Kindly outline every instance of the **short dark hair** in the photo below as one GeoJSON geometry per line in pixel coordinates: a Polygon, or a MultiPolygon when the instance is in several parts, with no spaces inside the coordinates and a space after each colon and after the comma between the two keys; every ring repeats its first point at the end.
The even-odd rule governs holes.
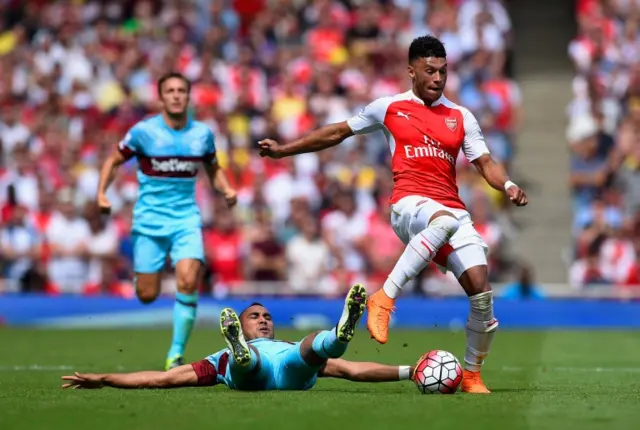
{"type": "Polygon", "coordinates": [[[174,78],[181,79],[186,84],[187,88],[187,93],[189,93],[191,88],[191,82],[182,74],[178,72],[169,72],[160,77],[157,83],[157,89],[158,95],[162,95],[161,94],[162,85],[168,80],[174,78]]]}
{"type": "Polygon", "coordinates": [[[257,302],[253,302],[249,305],[240,313],[239,318],[241,319],[244,313],[249,309],[254,306],[260,306],[266,309],[266,307],[261,303],[257,302]]]}
{"type": "Polygon", "coordinates": [[[426,35],[414,39],[409,47],[408,58],[409,63],[417,59],[431,57],[446,58],[446,50],[442,42],[434,36],[430,35],[426,35]]]}

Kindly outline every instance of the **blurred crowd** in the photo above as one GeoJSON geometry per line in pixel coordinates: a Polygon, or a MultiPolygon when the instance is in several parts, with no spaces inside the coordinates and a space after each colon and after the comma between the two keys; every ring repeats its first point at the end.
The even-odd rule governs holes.
{"type": "Polygon", "coordinates": [[[573,228],[575,240],[574,259],[570,269],[570,283],[577,288],[596,284],[611,284],[621,288],[640,284],[640,210],[640,0],[578,0],[577,7],[578,34],[569,46],[569,55],[575,67],[576,75],[573,81],[573,99],[568,108],[569,121],[567,137],[572,153],[570,183],[573,192],[574,222],[573,228]]]}
{"type": "MultiPolygon", "coordinates": [[[[260,159],[254,143],[267,136],[284,143],[324,124],[347,119],[373,99],[406,91],[411,86],[406,71],[408,46],[413,38],[430,33],[442,38],[447,49],[450,72],[446,96],[467,107],[478,117],[495,158],[509,168],[513,157],[520,116],[520,91],[509,72],[512,27],[509,16],[500,0],[136,0],[4,1],[0,2],[0,197],[1,213],[0,248],[4,291],[132,295],[131,211],[136,197],[135,160],[125,165],[108,193],[114,208],[111,217],[102,217],[93,204],[101,161],[134,123],[157,111],[156,78],[170,70],[180,71],[193,81],[191,115],[209,125],[215,134],[219,160],[239,194],[239,206],[231,211],[200,177],[196,194],[205,223],[206,273],[202,283],[202,293],[240,290],[248,285],[276,285],[290,292],[338,294],[352,281],[361,280],[377,290],[404,248],[389,226],[388,199],[392,186],[389,149],[382,133],[351,138],[332,150],[278,161],[260,159]]],[[[506,264],[504,248],[514,230],[503,194],[490,189],[462,157],[458,164],[458,187],[479,231],[491,248],[491,279],[501,280],[506,264]]],[[[415,284],[417,293],[451,280],[430,267],[415,284]]]]}

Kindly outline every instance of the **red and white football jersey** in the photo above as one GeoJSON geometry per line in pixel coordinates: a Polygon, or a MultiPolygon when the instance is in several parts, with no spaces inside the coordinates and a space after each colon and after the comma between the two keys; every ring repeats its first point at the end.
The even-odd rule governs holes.
{"type": "Polygon", "coordinates": [[[381,129],[388,140],[392,157],[392,168],[394,180],[394,187],[390,202],[392,204],[407,196],[414,195],[424,196],[451,208],[466,209],[464,203],[460,200],[456,183],[456,161],[461,147],[469,163],[489,152],[478,122],[469,110],[452,102],[443,96],[430,106],[426,106],[411,90],[394,96],[379,98],[368,105],[357,115],[347,121],[354,134],[365,134],[381,129]]]}

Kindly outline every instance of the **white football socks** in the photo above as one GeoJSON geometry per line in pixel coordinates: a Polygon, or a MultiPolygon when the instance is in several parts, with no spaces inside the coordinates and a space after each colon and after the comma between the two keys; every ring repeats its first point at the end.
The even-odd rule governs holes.
{"type": "Polygon", "coordinates": [[[449,216],[440,216],[435,219],[423,230],[410,241],[405,250],[398,260],[383,286],[383,290],[388,297],[395,299],[408,281],[414,278],[426,267],[436,254],[441,247],[455,234],[459,227],[459,223],[456,218],[449,216]]]}
{"type": "Polygon", "coordinates": [[[466,327],[467,346],[464,359],[465,363],[464,366],[467,371],[479,372],[485,359],[488,354],[498,326],[498,320],[494,318],[493,307],[493,296],[491,291],[475,294],[469,297],[470,305],[470,311],[466,327]]]}

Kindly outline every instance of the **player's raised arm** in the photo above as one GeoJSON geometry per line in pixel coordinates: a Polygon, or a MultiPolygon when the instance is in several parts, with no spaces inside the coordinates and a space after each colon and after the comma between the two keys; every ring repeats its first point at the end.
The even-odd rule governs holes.
{"type": "Polygon", "coordinates": [[[479,124],[473,114],[464,108],[463,116],[465,135],[463,146],[463,150],[467,158],[476,168],[490,186],[499,191],[506,192],[512,202],[518,206],[524,206],[528,203],[528,199],[524,191],[510,180],[503,166],[495,162],[489,151],[479,124]]]}
{"type": "Polygon", "coordinates": [[[358,114],[346,121],[327,125],[316,130],[292,142],[282,145],[275,141],[270,139],[266,139],[258,142],[260,150],[260,155],[277,159],[304,153],[320,151],[337,145],[346,139],[356,134],[366,134],[382,128],[385,113],[389,105],[389,98],[381,98],[374,101],[368,105],[358,114]]]}
{"type": "Polygon", "coordinates": [[[75,372],[74,375],[64,376],[60,379],[66,381],[61,388],[86,389],[96,389],[106,387],[137,389],[154,389],[183,387],[201,385],[196,371],[192,365],[182,365],[166,372],[156,371],[144,371],[132,373],[85,374],[75,372]]]}
{"type": "Polygon", "coordinates": [[[410,379],[413,372],[413,366],[396,366],[388,365],[372,362],[353,362],[341,359],[329,359],[319,375],[322,377],[330,377],[344,379],[355,382],[392,382],[410,379]]]}
{"type": "Polygon", "coordinates": [[[328,125],[315,130],[307,135],[287,144],[281,145],[275,141],[270,139],[266,139],[258,142],[261,156],[265,156],[277,159],[304,153],[321,151],[339,144],[344,140],[354,134],[346,121],[328,125]]]}

